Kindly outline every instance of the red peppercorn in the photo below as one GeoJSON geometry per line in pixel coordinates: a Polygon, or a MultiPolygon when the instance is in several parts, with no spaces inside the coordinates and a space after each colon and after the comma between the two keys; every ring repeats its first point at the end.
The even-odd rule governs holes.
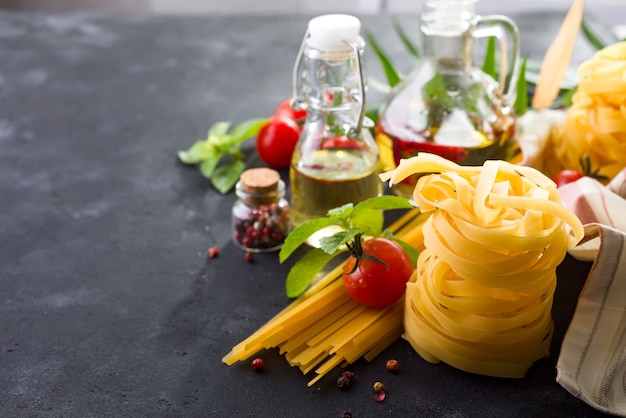
{"type": "Polygon", "coordinates": [[[356,377],[354,373],[350,371],[344,371],[340,376],[337,381],[337,387],[343,390],[347,389],[348,388],[353,384],[356,379],[356,377]]]}
{"type": "Polygon", "coordinates": [[[208,249],[208,256],[209,258],[213,258],[219,255],[219,247],[217,246],[213,246],[208,249]]]}
{"type": "Polygon", "coordinates": [[[252,361],[251,365],[252,369],[257,372],[260,372],[264,370],[264,360],[261,358],[256,358],[252,361]]]}
{"type": "Polygon", "coordinates": [[[254,257],[252,252],[246,252],[244,258],[246,262],[250,263],[254,261],[254,257]]]}
{"type": "Polygon", "coordinates": [[[383,402],[386,397],[386,394],[384,390],[383,390],[376,392],[376,394],[374,395],[374,399],[379,402],[383,402]]]}
{"type": "Polygon", "coordinates": [[[399,366],[399,365],[398,361],[394,359],[391,359],[386,362],[386,370],[391,373],[397,373],[399,366]]]}

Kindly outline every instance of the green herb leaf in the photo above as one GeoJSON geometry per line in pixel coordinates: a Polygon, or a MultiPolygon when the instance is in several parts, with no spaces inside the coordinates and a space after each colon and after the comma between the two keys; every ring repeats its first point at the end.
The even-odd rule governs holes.
{"type": "Polygon", "coordinates": [[[354,211],[359,211],[365,209],[387,210],[398,209],[409,209],[414,207],[408,199],[399,196],[383,195],[364,200],[355,206],[354,211]]]}
{"type": "Polygon", "coordinates": [[[392,87],[396,85],[402,79],[399,75],[388,56],[383,50],[378,43],[371,32],[368,30],[364,30],[364,34],[367,40],[369,45],[373,51],[380,61],[382,66],[389,85],[392,87]]]}
{"type": "Polygon", "coordinates": [[[214,172],[215,174],[215,169],[219,163],[222,156],[219,154],[217,154],[212,156],[208,157],[200,163],[200,173],[204,177],[208,179],[212,178],[214,172]]]}
{"type": "Polygon", "coordinates": [[[421,56],[420,52],[418,48],[408,36],[403,28],[397,20],[394,20],[393,25],[396,32],[405,47],[411,56],[418,60],[421,56]]]}
{"type": "Polygon", "coordinates": [[[524,57],[520,66],[519,73],[517,88],[517,92],[516,99],[514,105],[514,109],[518,117],[520,117],[524,115],[528,109],[528,95],[526,79],[526,69],[527,57],[524,57]]]}
{"type": "Polygon", "coordinates": [[[289,298],[295,298],[305,291],[315,277],[328,262],[334,258],[337,254],[332,255],[318,248],[314,248],[307,252],[289,271],[286,281],[286,293],[289,298]]]}
{"type": "Polygon", "coordinates": [[[328,218],[320,218],[316,219],[313,219],[303,223],[292,230],[287,236],[279,253],[279,260],[281,264],[299,247],[313,234],[326,227],[337,224],[336,220],[328,218]]]}
{"type": "Polygon", "coordinates": [[[344,219],[348,217],[352,213],[354,206],[351,202],[340,207],[335,208],[331,209],[327,212],[328,216],[332,218],[340,218],[344,219]]]}
{"type": "Polygon", "coordinates": [[[233,128],[229,134],[229,130],[232,125],[228,122],[218,122],[211,126],[208,132],[206,140],[196,141],[189,149],[177,152],[179,159],[186,164],[198,164],[201,175],[210,180],[212,184],[220,193],[225,194],[232,190],[245,168],[245,156],[241,151],[241,145],[243,141],[250,137],[257,135],[268,119],[254,118],[243,122],[233,128]],[[227,161],[220,166],[222,160],[227,161]]]}
{"type": "Polygon", "coordinates": [[[178,156],[181,161],[186,164],[195,164],[199,163],[203,160],[212,157],[215,153],[214,148],[205,140],[199,140],[194,143],[189,149],[185,150],[178,151],[178,156]]]}
{"type": "Polygon", "coordinates": [[[367,208],[362,207],[354,210],[350,219],[350,223],[351,227],[361,230],[364,234],[372,236],[377,236],[381,234],[384,223],[384,216],[382,210],[379,209],[367,208]]]}
{"type": "Polygon", "coordinates": [[[495,79],[497,79],[496,56],[496,38],[490,35],[487,39],[486,51],[482,68],[482,71],[490,76],[495,79]]]}
{"type": "Polygon", "coordinates": [[[230,162],[215,169],[211,177],[211,181],[214,187],[222,194],[226,194],[234,187],[245,167],[245,162],[239,159],[235,159],[230,162]]]}
{"type": "Polygon", "coordinates": [[[230,133],[231,140],[235,142],[235,143],[239,143],[248,138],[254,136],[256,136],[262,127],[270,121],[266,118],[255,118],[243,122],[239,124],[232,129],[230,133]]]}
{"type": "Polygon", "coordinates": [[[322,237],[320,240],[320,248],[327,253],[332,254],[339,250],[341,246],[345,244],[352,239],[358,234],[360,233],[360,229],[354,228],[347,231],[342,231],[327,237],[322,237]]]}
{"type": "Polygon", "coordinates": [[[212,140],[214,138],[222,137],[226,136],[230,127],[230,123],[228,122],[222,121],[216,123],[209,128],[208,135],[208,140],[212,140]]]}
{"type": "Polygon", "coordinates": [[[606,47],[607,44],[600,39],[591,29],[586,23],[583,18],[583,20],[581,23],[581,30],[583,35],[590,45],[597,50],[600,50],[606,47]]]}

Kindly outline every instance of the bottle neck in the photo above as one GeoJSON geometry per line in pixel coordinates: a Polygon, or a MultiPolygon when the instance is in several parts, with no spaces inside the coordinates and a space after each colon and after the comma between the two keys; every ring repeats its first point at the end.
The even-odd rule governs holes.
{"type": "Polygon", "coordinates": [[[425,56],[434,62],[438,69],[463,70],[472,66],[472,47],[473,43],[472,32],[477,19],[474,9],[475,0],[425,0],[421,18],[421,31],[425,56]]]}

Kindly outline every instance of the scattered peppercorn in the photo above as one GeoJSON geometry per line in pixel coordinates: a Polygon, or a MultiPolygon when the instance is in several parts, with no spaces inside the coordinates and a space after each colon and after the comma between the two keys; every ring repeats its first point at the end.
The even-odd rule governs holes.
{"type": "Polygon", "coordinates": [[[374,395],[374,399],[379,402],[383,402],[386,397],[386,394],[384,390],[383,390],[376,392],[376,394],[374,395]]]}
{"type": "Polygon", "coordinates": [[[350,411],[346,410],[342,412],[341,418],[353,418],[353,414],[350,411]]]}
{"type": "Polygon", "coordinates": [[[399,365],[398,361],[394,359],[391,359],[386,362],[386,370],[391,373],[395,373],[398,371],[399,365]]]}
{"type": "Polygon", "coordinates": [[[217,246],[213,246],[208,249],[208,256],[209,258],[213,258],[219,255],[219,247],[217,246]]]}
{"type": "Polygon", "coordinates": [[[340,376],[337,381],[337,387],[343,390],[344,390],[350,387],[354,382],[356,378],[354,373],[350,371],[344,371],[340,376]]]}
{"type": "Polygon", "coordinates": [[[252,361],[251,365],[252,369],[257,372],[260,372],[264,370],[264,360],[261,358],[256,358],[252,361]]]}
{"type": "Polygon", "coordinates": [[[384,390],[384,384],[382,382],[378,381],[374,383],[373,388],[375,392],[379,392],[383,390],[384,390]]]}
{"type": "Polygon", "coordinates": [[[245,254],[244,258],[246,262],[250,263],[254,261],[254,257],[252,252],[245,252],[245,254]]]}

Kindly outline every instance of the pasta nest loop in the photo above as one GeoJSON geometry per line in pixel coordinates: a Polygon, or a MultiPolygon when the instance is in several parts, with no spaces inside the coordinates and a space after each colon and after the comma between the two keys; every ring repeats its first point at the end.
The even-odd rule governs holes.
{"type": "Polygon", "coordinates": [[[421,174],[412,197],[422,212],[435,211],[423,227],[425,251],[419,257],[415,281],[408,284],[405,302],[405,329],[407,338],[422,357],[433,362],[442,360],[462,370],[501,377],[522,377],[533,362],[548,354],[553,326],[551,316],[552,299],[556,286],[556,268],[564,258],[567,248],[575,245],[583,237],[583,228],[577,217],[562,205],[556,185],[537,170],[500,161],[487,161],[482,167],[463,167],[431,154],[421,154],[410,159],[402,160],[394,171],[381,175],[382,179],[397,182],[411,174],[421,174]]]}

